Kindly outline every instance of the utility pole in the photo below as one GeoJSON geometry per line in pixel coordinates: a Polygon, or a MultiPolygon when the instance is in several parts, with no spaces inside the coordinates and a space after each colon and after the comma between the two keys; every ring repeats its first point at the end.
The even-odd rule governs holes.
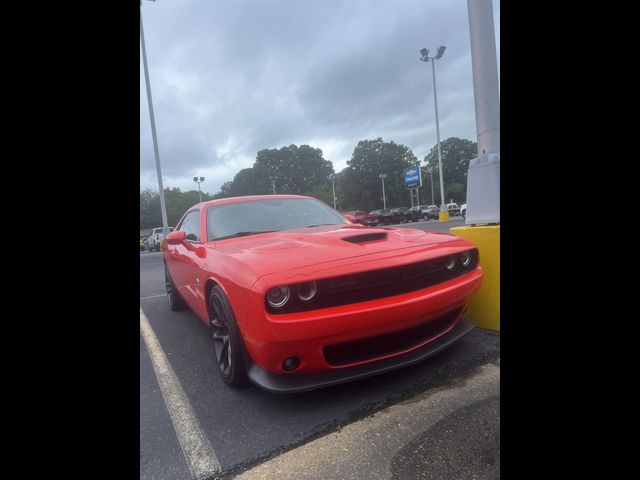
{"type": "Polygon", "coordinates": [[[386,199],[384,182],[384,178],[386,178],[386,174],[382,173],[384,174],[379,174],[380,179],[381,177],[382,185],[383,204],[383,209],[386,209],[386,199]]]}
{"type": "Polygon", "coordinates": [[[154,150],[158,184],[160,197],[160,203],[163,227],[168,227],[163,185],[162,180],[159,152],[154,116],[151,89],[149,77],[147,60],[144,36],[141,6],[143,2],[140,2],[140,32],[145,78],[149,112],[154,150]]]}

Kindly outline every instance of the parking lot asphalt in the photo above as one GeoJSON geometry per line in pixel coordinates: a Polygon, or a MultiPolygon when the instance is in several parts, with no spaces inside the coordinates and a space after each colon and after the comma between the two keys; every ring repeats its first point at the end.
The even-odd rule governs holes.
{"type": "Polygon", "coordinates": [[[290,451],[238,475],[237,480],[261,480],[275,478],[286,480],[341,479],[459,479],[500,478],[499,412],[499,366],[494,363],[487,363],[469,373],[446,382],[443,386],[426,390],[402,402],[397,403],[331,433],[290,451]]]}
{"type": "MultiPolygon", "coordinates": [[[[140,305],[184,393],[199,427],[214,451],[220,466],[217,476],[229,478],[239,474],[241,478],[313,478],[296,476],[300,468],[312,468],[302,460],[323,457],[320,441],[331,439],[330,455],[325,457],[337,470],[316,470],[321,478],[496,478],[499,473],[499,390],[499,334],[475,329],[457,344],[428,361],[391,373],[318,391],[291,395],[273,395],[252,386],[232,390],[220,380],[214,361],[207,327],[191,311],[171,312],[164,294],[163,262],[160,253],[140,253],[140,305]],[[420,422],[403,421],[379,424],[372,420],[377,415],[392,419],[404,415],[420,422]],[[456,444],[471,446],[476,441],[485,446],[469,450],[466,456],[456,453],[456,444]],[[386,447],[374,440],[385,431],[394,438],[386,447]],[[480,389],[465,390],[460,384],[482,384],[480,389]],[[349,453],[359,452],[360,462],[354,462],[349,453]],[[380,462],[366,461],[367,458],[380,458],[380,462]],[[342,436],[349,428],[355,429],[351,434],[342,436]],[[342,441],[346,450],[337,449],[342,441]]],[[[140,479],[195,478],[187,463],[145,342],[140,336],[140,479]]],[[[464,221],[443,223],[432,221],[405,224],[409,227],[426,229],[449,228],[464,221]]]]}

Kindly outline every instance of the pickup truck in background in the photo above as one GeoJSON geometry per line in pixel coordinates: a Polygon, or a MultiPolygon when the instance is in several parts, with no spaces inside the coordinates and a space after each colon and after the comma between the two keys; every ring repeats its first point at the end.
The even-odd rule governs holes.
{"type": "Polygon", "coordinates": [[[447,204],[446,205],[446,209],[449,213],[450,216],[457,216],[461,214],[460,211],[460,207],[456,204],[458,203],[449,203],[447,204]]]}
{"type": "Polygon", "coordinates": [[[160,243],[165,237],[169,233],[174,231],[173,227],[162,228],[164,227],[159,227],[153,229],[147,240],[149,251],[160,251],[161,244],[160,243]]]}

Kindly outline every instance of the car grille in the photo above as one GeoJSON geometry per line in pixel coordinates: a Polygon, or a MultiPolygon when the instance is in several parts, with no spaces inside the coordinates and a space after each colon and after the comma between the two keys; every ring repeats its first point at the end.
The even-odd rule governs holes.
{"type": "Polygon", "coordinates": [[[425,322],[407,329],[386,334],[338,344],[325,346],[323,350],[326,362],[332,366],[343,366],[374,359],[404,351],[422,344],[448,330],[455,322],[461,310],[457,309],[440,317],[425,322]]]}
{"type": "Polygon", "coordinates": [[[317,294],[313,300],[306,302],[300,302],[293,294],[291,303],[283,310],[276,310],[266,306],[270,312],[276,314],[299,312],[350,304],[383,298],[415,291],[441,283],[466,273],[476,268],[478,258],[475,254],[473,262],[468,268],[457,267],[451,270],[447,269],[446,265],[451,257],[443,257],[412,264],[330,278],[317,281],[317,294]]]}

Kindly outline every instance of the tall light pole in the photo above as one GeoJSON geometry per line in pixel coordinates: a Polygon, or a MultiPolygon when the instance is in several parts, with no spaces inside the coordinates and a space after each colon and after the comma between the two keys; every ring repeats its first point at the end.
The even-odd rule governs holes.
{"type": "Polygon", "coordinates": [[[332,183],[333,201],[334,210],[336,210],[336,204],[335,185],[335,174],[331,174],[330,176],[332,183]]]}
{"type": "Polygon", "coordinates": [[[152,135],[154,150],[156,167],[160,198],[161,216],[162,214],[163,227],[168,227],[168,225],[164,195],[158,145],[155,124],[153,107],[147,60],[146,52],[143,29],[142,14],[141,8],[142,2],[140,2],[140,31],[145,79],[152,135]]]}
{"type": "Polygon", "coordinates": [[[204,177],[193,177],[193,181],[197,183],[198,185],[199,199],[200,203],[202,202],[201,198],[200,183],[204,181],[204,177]]]}
{"type": "Polygon", "coordinates": [[[381,179],[382,185],[383,203],[383,209],[386,209],[386,199],[384,183],[384,179],[386,178],[386,174],[382,173],[383,174],[379,174],[379,176],[381,179]]]}
{"type": "Polygon", "coordinates": [[[432,172],[429,171],[421,168],[421,171],[426,173],[429,174],[431,180],[431,184],[432,202],[432,206],[435,202],[434,197],[433,180],[433,176],[432,172]]]}
{"type": "MultiPolygon", "coordinates": [[[[421,49],[420,52],[422,56],[420,60],[427,62],[431,59],[434,93],[434,98],[437,139],[437,148],[439,169],[441,201],[440,213],[444,212],[446,209],[444,191],[441,152],[438,114],[436,81],[435,72],[435,60],[440,59],[443,55],[446,48],[445,46],[440,46],[437,50],[435,57],[428,57],[429,50],[425,48],[421,49]]],[[[445,221],[441,216],[441,221],[445,221]]]]}

